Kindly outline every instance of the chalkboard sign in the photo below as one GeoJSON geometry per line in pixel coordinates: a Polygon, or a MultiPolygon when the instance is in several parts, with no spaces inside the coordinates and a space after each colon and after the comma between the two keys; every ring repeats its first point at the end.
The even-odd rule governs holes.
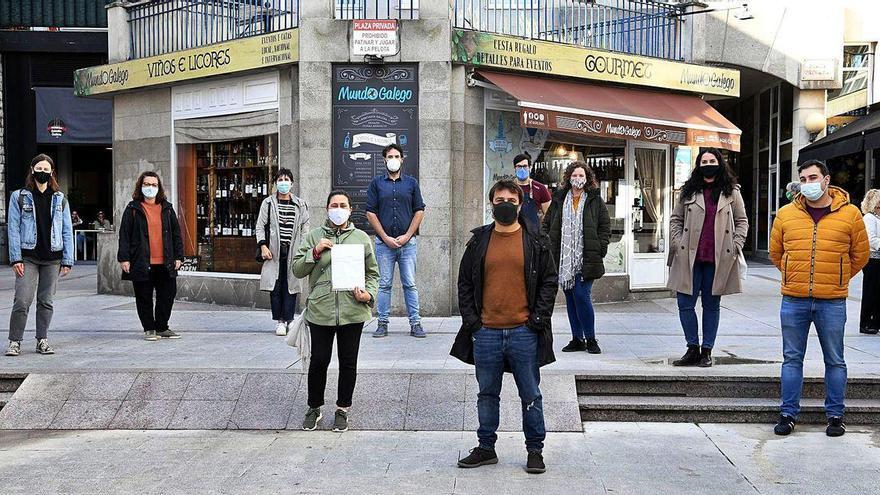
{"type": "Polygon", "coordinates": [[[378,66],[346,65],[333,65],[332,89],[333,93],[332,164],[332,185],[334,189],[342,189],[350,194],[355,210],[351,218],[357,227],[373,233],[366,219],[366,207],[367,188],[375,176],[387,173],[381,151],[388,144],[396,143],[403,149],[404,159],[402,173],[418,178],[418,85],[417,64],[393,64],[378,66]]]}
{"type": "Polygon", "coordinates": [[[199,270],[199,264],[200,256],[185,256],[183,262],[179,271],[190,271],[194,272],[199,270]]]}

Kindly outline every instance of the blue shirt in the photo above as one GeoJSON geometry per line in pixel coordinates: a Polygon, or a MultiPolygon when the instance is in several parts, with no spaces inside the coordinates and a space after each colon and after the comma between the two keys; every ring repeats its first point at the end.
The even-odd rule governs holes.
{"type": "Polygon", "coordinates": [[[406,234],[417,211],[423,211],[425,207],[418,182],[414,177],[402,174],[397,180],[393,180],[386,174],[375,177],[368,188],[366,210],[376,215],[386,234],[391,237],[396,237],[406,234]]]}

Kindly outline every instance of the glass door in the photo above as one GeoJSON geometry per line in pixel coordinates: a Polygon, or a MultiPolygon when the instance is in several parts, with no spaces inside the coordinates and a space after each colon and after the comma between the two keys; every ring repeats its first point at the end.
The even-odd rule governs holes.
{"type": "Polygon", "coordinates": [[[631,233],[629,273],[631,289],[652,289],[665,287],[667,280],[667,258],[669,214],[671,210],[669,146],[630,141],[628,145],[628,167],[630,190],[632,200],[629,220],[631,233]]]}

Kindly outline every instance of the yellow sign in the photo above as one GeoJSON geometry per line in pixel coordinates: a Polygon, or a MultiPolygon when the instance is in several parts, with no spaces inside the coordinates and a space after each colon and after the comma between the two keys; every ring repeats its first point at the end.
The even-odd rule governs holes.
{"type": "Polygon", "coordinates": [[[490,67],[579,78],[686,91],[697,93],[738,97],[740,90],[740,74],[738,70],[684,63],[562,44],[467,30],[453,30],[452,61],[480,67],[490,67]]]}
{"type": "Polygon", "coordinates": [[[88,96],[199,78],[279,65],[295,63],[299,57],[297,28],[232,41],[203,46],[198,48],[114,64],[86,68],[75,71],[74,77],[75,93],[79,96],[88,96]]]}

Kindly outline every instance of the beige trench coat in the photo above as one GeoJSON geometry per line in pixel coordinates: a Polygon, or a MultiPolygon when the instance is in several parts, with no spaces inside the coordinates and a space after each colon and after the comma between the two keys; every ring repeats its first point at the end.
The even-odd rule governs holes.
{"type": "MultiPolygon", "coordinates": [[[[748,221],[743,199],[737,185],[730,196],[722,194],[719,198],[715,218],[715,273],[712,289],[712,295],[718,296],[738,293],[742,291],[738,260],[738,256],[742,249],[748,232],[748,221]]],[[[670,251],[667,264],[670,268],[668,287],[673,291],[693,295],[693,269],[706,212],[703,193],[698,193],[683,201],[678,201],[670,218],[670,251]]]]}

